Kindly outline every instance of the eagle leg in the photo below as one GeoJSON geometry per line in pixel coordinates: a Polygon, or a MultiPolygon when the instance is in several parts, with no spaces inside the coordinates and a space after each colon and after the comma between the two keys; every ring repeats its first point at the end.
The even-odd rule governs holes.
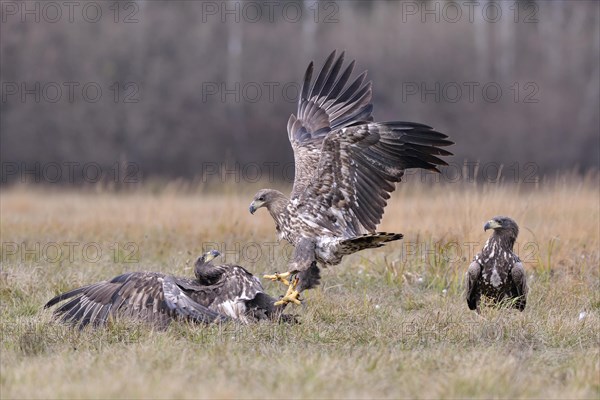
{"type": "Polygon", "coordinates": [[[282,305],[289,303],[293,303],[299,305],[301,304],[299,297],[299,293],[297,289],[298,281],[299,283],[299,278],[295,277],[292,282],[289,286],[287,291],[285,295],[278,301],[273,304],[277,306],[282,305]]]}
{"type": "Polygon", "coordinates": [[[290,283],[287,278],[292,274],[289,272],[284,273],[280,274],[276,272],[272,275],[266,275],[262,276],[266,279],[269,279],[275,282],[278,281],[282,282],[285,286],[290,286],[290,283]]]}

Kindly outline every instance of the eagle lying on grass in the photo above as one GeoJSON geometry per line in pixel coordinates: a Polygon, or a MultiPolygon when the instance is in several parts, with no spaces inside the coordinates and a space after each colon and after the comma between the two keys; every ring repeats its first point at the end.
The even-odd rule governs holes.
{"type": "Polygon", "coordinates": [[[121,275],[109,280],[85,286],[62,294],[50,300],[44,307],[48,308],[68,299],[68,301],[55,310],[54,314],[59,320],[83,328],[89,324],[96,327],[105,325],[110,318],[125,317],[145,321],[163,329],[174,319],[180,319],[203,323],[208,323],[233,319],[241,321],[245,323],[263,319],[277,319],[282,316],[283,307],[274,305],[275,299],[264,293],[262,285],[258,279],[242,267],[234,265],[212,265],[210,261],[221,254],[213,250],[199,257],[195,265],[196,279],[181,278],[154,272],[132,272],[121,275]]]}
{"type": "Polygon", "coordinates": [[[299,303],[299,293],[319,284],[319,266],[340,264],[343,256],[365,249],[379,247],[390,241],[401,239],[403,234],[375,232],[391,194],[407,168],[421,168],[439,172],[437,166],[448,164],[437,156],[450,156],[450,152],[440,148],[452,144],[445,135],[425,125],[411,122],[373,122],[371,82],[364,83],[366,71],[359,75],[351,84],[347,85],[354,66],[354,60],[342,71],[344,52],[335,60],[335,50],[327,59],[316,79],[312,84],[313,65],[311,61],[305,74],[298,105],[297,115],[291,115],[287,125],[288,136],[294,152],[295,162],[295,179],[290,199],[277,190],[263,189],[256,194],[249,208],[252,215],[258,208],[266,207],[275,222],[278,235],[296,247],[285,273],[264,276],[270,279],[280,281],[289,286],[286,294],[278,304],[290,302],[299,303]],[[296,275],[290,284],[287,278],[296,275]]]}
{"type": "Polygon", "coordinates": [[[494,233],[486,242],[481,252],[475,256],[474,260],[469,267],[466,276],[466,298],[469,308],[479,313],[480,299],[482,295],[493,299],[496,303],[507,300],[511,301],[511,305],[521,311],[525,309],[528,290],[525,271],[520,259],[513,251],[513,246],[518,235],[519,230],[515,221],[510,218],[498,216],[487,222],[483,230],[493,229],[494,233]]]}

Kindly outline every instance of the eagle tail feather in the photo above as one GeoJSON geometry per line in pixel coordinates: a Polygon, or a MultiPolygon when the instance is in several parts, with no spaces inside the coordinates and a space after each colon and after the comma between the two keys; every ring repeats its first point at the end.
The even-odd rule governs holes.
{"type": "Polygon", "coordinates": [[[374,233],[366,234],[341,241],[338,246],[339,252],[342,254],[350,254],[365,249],[381,247],[386,243],[393,241],[399,240],[403,238],[403,234],[398,233],[378,232],[374,233]]]}

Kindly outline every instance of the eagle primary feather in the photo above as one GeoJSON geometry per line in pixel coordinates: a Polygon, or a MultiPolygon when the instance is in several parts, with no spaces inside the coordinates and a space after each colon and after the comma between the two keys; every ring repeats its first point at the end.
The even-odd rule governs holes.
{"type": "MultiPolygon", "coordinates": [[[[295,164],[295,180],[290,198],[275,190],[263,189],[256,194],[250,206],[250,213],[261,207],[266,207],[275,222],[278,235],[296,247],[287,271],[294,273],[316,268],[313,264],[338,264],[344,255],[367,248],[378,247],[389,241],[401,239],[401,234],[376,233],[376,227],[380,222],[390,196],[407,168],[421,168],[436,171],[438,166],[448,164],[438,157],[452,154],[441,148],[452,144],[445,135],[423,124],[397,121],[389,122],[373,122],[372,87],[370,82],[365,83],[366,71],[361,74],[348,85],[354,66],[354,60],[343,71],[344,52],[337,59],[335,51],[330,54],[313,84],[313,63],[311,62],[305,74],[296,115],[291,115],[287,124],[288,136],[294,152],[295,164]]],[[[303,282],[301,273],[300,286],[305,289],[314,286],[316,282],[303,282]]]]}

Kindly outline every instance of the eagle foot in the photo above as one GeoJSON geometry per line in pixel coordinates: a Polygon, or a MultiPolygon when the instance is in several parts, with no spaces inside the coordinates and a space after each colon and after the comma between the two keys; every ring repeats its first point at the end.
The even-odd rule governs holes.
{"type": "Polygon", "coordinates": [[[302,304],[299,298],[300,293],[296,290],[299,280],[296,276],[293,280],[291,284],[289,284],[288,289],[285,295],[278,301],[273,304],[277,306],[280,305],[284,305],[289,303],[293,303],[298,305],[302,304]]]}
{"type": "Polygon", "coordinates": [[[282,282],[285,286],[290,286],[290,282],[285,278],[288,278],[291,274],[292,273],[288,272],[280,274],[276,272],[272,275],[264,275],[263,277],[270,280],[275,282],[278,281],[282,282]]]}

